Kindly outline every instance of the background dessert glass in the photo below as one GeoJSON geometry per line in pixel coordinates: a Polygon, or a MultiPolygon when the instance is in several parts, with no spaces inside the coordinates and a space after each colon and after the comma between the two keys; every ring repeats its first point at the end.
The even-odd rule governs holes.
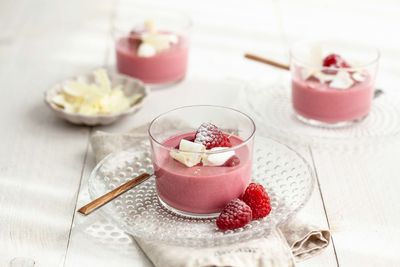
{"type": "Polygon", "coordinates": [[[333,127],[349,125],[366,117],[370,111],[375,88],[375,79],[380,55],[378,49],[367,47],[357,47],[330,42],[307,42],[298,42],[290,50],[291,63],[292,89],[292,102],[297,118],[304,122],[312,125],[333,127]],[[341,56],[350,66],[345,68],[323,67],[323,59],[330,54],[336,54],[341,56]]]}
{"type": "Polygon", "coordinates": [[[187,69],[189,49],[189,38],[191,26],[191,21],[189,17],[182,13],[169,10],[164,10],[142,9],[138,8],[125,13],[117,13],[116,20],[113,29],[117,70],[121,73],[141,80],[146,84],[158,86],[165,86],[180,81],[185,77],[187,69]],[[171,34],[177,36],[177,43],[172,44],[170,48],[164,50],[152,56],[146,57],[138,56],[137,50],[140,43],[140,39],[131,38],[131,32],[142,33],[145,31],[145,23],[150,21],[155,27],[158,33],[171,34]]]}
{"type": "Polygon", "coordinates": [[[253,144],[255,129],[255,125],[252,119],[240,111],[220,106],[188,106],[175,109],[160,115],[151,122],[149,129],[152,153],[152,157],[156,178],[156,184],[159,200],[167,209],[184,216],[204,218],[216,217],[225,205],[231,200],[241,195],[251,179],[253,144]],[[240,161],[238,165],[232,167],[222,166],[198,166],[188,167],[170,157],[170,153],[183,137],[194,136],[197,129],[203,122],[210,122],[217,126],[225,133],[229,134],[232,146],[221,151],[205,152],[207,156],[233,151],[240,161]]]}

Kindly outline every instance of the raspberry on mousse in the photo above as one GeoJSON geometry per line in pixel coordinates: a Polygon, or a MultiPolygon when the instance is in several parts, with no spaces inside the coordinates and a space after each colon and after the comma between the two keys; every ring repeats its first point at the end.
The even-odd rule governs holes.
{"type": "Polygon", "coordinates": [[[210,123],[203,123],[196,132],[194,139],[189,138],[190,140],[183,138],[175,149],[170,152],[171,157],[188,167],[199,166],[214,166],[233,167],[239,165],[240,161],[239,157],[235,155],[235,151],[231,150],[226,151],[227,148],[232,146],[228,135],[224,134],[218,127],[210,123]],[[205,153],[207,152],[213,152],[211,153],[205,153]]]}
{"type": "Polygon", "coordinates": [[[218,127],[213,124],[207,122],[202,124],[201,125],[198,129],[196,133],[194,142],[203,144],[207,148],[205,149],[210,149],[216,147],[231,147],[231,144],[229,139],[218,127]]]}

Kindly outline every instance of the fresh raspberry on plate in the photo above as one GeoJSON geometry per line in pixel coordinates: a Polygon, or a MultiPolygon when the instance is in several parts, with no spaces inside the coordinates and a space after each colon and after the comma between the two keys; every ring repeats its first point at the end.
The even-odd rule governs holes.
{"type": "Polygon", "coordinates": [[[233,199],[227,204],[217,219],[216,224],[219,229],[224,231],[227,230],[231,230],[243,227],[247,224],[252,220],[252,211],[250,207],[246,203],[239,199],[233,199]]]}
{"type": "Polygon", "coordinates": [[[198,143],[202,143],[207,148],[205,149],[210,149],[216,147],[231,147],[231,144],[229,138],[216,126],[210,123],[203,123],[198,129],[196,133],[194,142],[198,143]]]}
{"type": "Polygon", "coordinates": [[[344,68],[350,68],[350,66],[340,55],[336,54],[331,54],[327,56],[326,56],[323,61],[323,66],[325,67],[344,68]]]}
{"type": "Polygon", "coordinates": [[[252,211],[253,219],[257,219],[265,217],[270,213],[271,209],[270,200],[268,195],[262,184],[250,183],[246,189],[244,195],[243,193],[242,199],[251,209],[252,211]]]}

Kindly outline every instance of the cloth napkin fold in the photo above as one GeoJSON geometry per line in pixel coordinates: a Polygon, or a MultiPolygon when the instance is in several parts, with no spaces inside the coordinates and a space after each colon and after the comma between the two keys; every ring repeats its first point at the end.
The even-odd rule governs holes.
{"type": "MultiPolygon", "coordinates": [[[[330,239],[330,232],[326,229],[308,224],[303,222],[297,218],[293,218],[271,233],[267,237],[231,245],[207,248],[192,248],[167,245],[135,238],[137,243],[153,263],[156,267],[221,267],[225,266],[240,267],[246,267],[295,266],[295,262],[307,259],[320,252],[329,245],[330,239]]],[[[91,138],[91,145],[97,162],[99,161],[110,153],[125,150],[148,140],[148,135],[147,131],[148,125],[144,125],[125,133],[108,133],[99,131],[93,134],[91,138]]]]}

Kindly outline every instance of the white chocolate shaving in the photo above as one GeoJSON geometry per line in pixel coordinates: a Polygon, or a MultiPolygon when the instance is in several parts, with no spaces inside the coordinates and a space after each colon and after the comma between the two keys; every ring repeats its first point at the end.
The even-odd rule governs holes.
{"type": "Polygon", "coordinates": [[[354,83],[354,82],[348,72],[349,71],[339,70],[335,76],[335,77],[329,85],[331,88],[340,89],[342,90],[350,88],[354,83]]]}
{"type": "Polygon", "coordinates": [[[141,98],[141,95],[135,94],[129,97],[125,96],[120,85],[112,89],[111,82],[105,69],[100,69],[93,72],[95,82],[90,84],[87,83],[83,78],[76,81],[70,81],[63,85],[62,90],[50,100],[54,103],[54,104],[64,109],[65,111],[73,113],[79,113],[85,115],[107,114],[118,113],[126,110],[139,99],[141,98]]]}
{"type": "Polygon", "coordinates": [[[328,82],[332,81],[335,77],[335,75],[326,74],[322,72],[318,71],[319,72],[316,72],[312,75],[316,78],[322,83],[328,82]]]}
{"type": "MultiPolygon", "coordinates": [[[[233,150],[229,150],[229,151],[217,153],[208,154],[204,154],[202,160],[204,166],[221,166],[229,159],[236,154],[235,153],[233,150]]],[[[224,150],[227,148],[225,147],[215,147],[209,150],[212,151],[224,150]]]]}
{"type": "Polygon", "coordinates": [[[174,149],[170,151],[170,156],[181,163],[188,167],[192,167],[200,163],[202,158],[202,153],[204,153],[205,149],[206,149],[204,145],[196,143],[183,139],[182,139],[179,146],[179,150],[174,149]]]}
{"type": "Polygon", "coordinates": [[[138,55],[142,57],[150,57],[155,55],[155,54],[170,48],[172,44],[176,44],[179,40],[178,36],[170,33],[165,33],[158,31],[153,21],[149,21],[144,22],[145,32],[141,34],[140,38],[141,40],[141,44],[138,48],[138,55]]]}
{"type": "Polygon", "coordinates": [[[353,79],[358,82],[362,82],[367,78],[362,74],[364,73],[358,72],[354,72],[352,75],[353,79]]]}
{"type": "Polygon", "coordinates": [[[312,44],[310,48],[310,63],[315,67],[319,67],[322,65],[323,59],[323,53],[321,44],[317,43],[313,44],[312,44]]]}
{"type": "Polygon", "coordinates": [[[137,53],[139,57],[151,57],[155,55],[156,54],[156,50],[151,44],[147,43],[141,43],[138,48],[138,49],[137,53]]]}

